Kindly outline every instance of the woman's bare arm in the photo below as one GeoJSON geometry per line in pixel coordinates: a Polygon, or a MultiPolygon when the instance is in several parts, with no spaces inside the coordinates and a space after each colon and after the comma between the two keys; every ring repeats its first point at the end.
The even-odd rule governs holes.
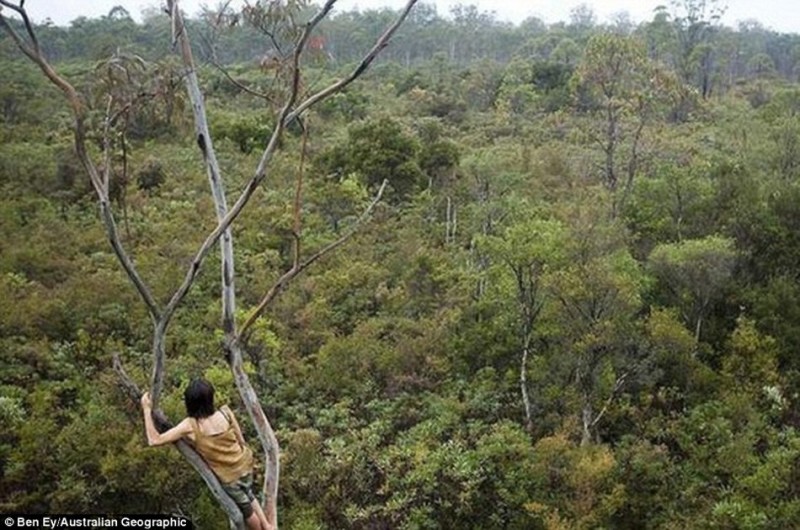
{"type": "Polygon", "coordinates": [[[152,417],[152,411],[149,393],[145,393],[141,399],[146,434],[148,441],[148,445],[153,446],[163,445],[176,442],[192,432],[192,426],[188,417],[182,420],[179,424],[163,433],[159,433],[155,427],[152,417]]]}

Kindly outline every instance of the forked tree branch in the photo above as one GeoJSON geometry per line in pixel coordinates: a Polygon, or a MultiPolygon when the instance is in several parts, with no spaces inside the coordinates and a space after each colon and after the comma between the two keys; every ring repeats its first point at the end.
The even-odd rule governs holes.
{"type": "Polygon", "coordinates": [[[299,67],[299,58],[305,44],[314,28],[334,6],[336,0],[329,0],[318,14],[308,23],[295,51],[293,59],[294,74],[292,88],[289,97],[280,114],[267,146],[252,177],[233,206],[201,245],[192,261],[182,284],[174,294],[164,310],[165,320],[167,324],[193,284],[205,259],[213,246],[222,234],[239,215],[268,174],[267,168],[276,150],[286,125],[298,117],[312,106],[337,93],[366,71],[379,52],[387,46],[390,38],[405,19],[417,0],[410,0],[397,20],[378,40],[353,73],[345,79],[334,84],[304,101],[293,111],[291,110],[297,100],[300,82],[299,67]]]}
{"type": "MultiPolygon", "coordinates": [[[[307,26],[297,45],[293,60],[295,73],[291,91],[288,99],[283,108],[254,174],[233,206],[219,221],[217,226],[207,237],[201,245],[192,261],[183,281],[170,300],[164,310],[164,320],[168,323],[177,308],[187,294],[198,274],[201,266],[212,247],[238,216],[246,205],[258,187],[267,175],[267,167],[277,149],[281,137],[288,122],[286,118],[297,99],[299,87],[299,58],[310,33],[322,18],[318,14],[307,26]]],[[[173,17],[174,38],[176,42],[182,38],[183,26],[180,22],[180,13],[174,0],[170,0],[170,11],[173,17]]],[[[335,0],[329,0],[322,10],[327,14],[332,8],[335,0]]],[[[183,36],[187,43],[189,37],[183,36]]],[[[217,207],[219,212],[219,203],[217,207]]]]}
{"type": "MultiPolygon", "coordinates": [[[[181,58],[186,71],[183,77],[191,101],[195,124],[196,140],[203,157],[216,210],[218,224],[223,222],[228,212],[227,204],[221,173],[209,130],[204,101],[200,87],[192,54],[191,47],[177,0],[168,0],[167,5],[172,18],[173,42],[179,45],[181,58]]],[[[152,376],[152,394],[153,406],[157,407],[164,380],[164,362],[165,350],[163,343],[168,325],[183,298],[187,293],[199,271],[204,255],[199,259],[195,258],[185,280],[174,294],[166,307],[156,329],[162,331],[154,337],[154,362],[152,376]]],[[[221,237],[221,267],[223,327],[226,333],[235,330],[235,302],[232,235],[229,221],[212,241],[206,241],[212,244],[221,237]]],[[[212,248],[209,244],[205,254],[212,248]]]]}
{"type": "Polygon", "coordinates": [[[24,7],[24,0],[20,0],[19,4],[14,4],[6,0],[0,0],[0,6],[6,7],[17,13],[21,18],[24,24],[27,33],[33,47],[32,51],[30,52],[36,55],[41,55],[41,52],[39,43],[31,22],[24,7]]]}
{"type": "Polygon", "coordinates": [[[321,101],[340,91],[364,73],[379,54],[388,44],[391,38],[407,17],[417,0],[409,0],[398,18],[379,38],[373,47],[364,57],[354,70],[345,78],[331,85],[303,101],[287,118],[288,122],[292,121],[312,106],[321,101]]]}
{"type": "MultiPolygon", "coordinates": [[[[211,56],[208,62],[215,68],[225,76],[227,80],[242,91],[273,104],[273,100],[268,94],[260,92],[251,88],[234,78],[226,68],[221,65],[218,59],[215,42],[216,40],[215,30],[211,38],[203,38],[203,40],[208,47],[211,56]]],[[[217,20],[211,25],[215,29],[224,22],[221,19],[226,11],[229,7],[231,0],[227,0],[224,4],[217,9],[217,20]]]]}

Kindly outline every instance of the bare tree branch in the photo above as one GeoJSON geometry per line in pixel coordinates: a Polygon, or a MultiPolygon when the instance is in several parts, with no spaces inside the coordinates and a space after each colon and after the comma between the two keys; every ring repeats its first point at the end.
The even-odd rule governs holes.
{"type": "Polygon", "coordinates": [[[303,130],[300,160],[293,207],[293,240],[293,263],[296,267],[300,260],[301,246],[301,218],[302,196],[304,181],[304,167],[307,151],[307,143],[309,131],[309,124],[303,124],[303,130]]]}
{"type": "Polygon", "coordinates": [[[520,384],[525,416],[525,422],[526,429],[529,434],[533,434],[533,429],[532,408],[527,387],[527,366],[530,353],[530,335],[527,335],[524,341],[522,354],[520,364],[520,384]]]}
{"type": "MultiPolygon", "coordinates": [[[[194,63],[191,48],[177,0],[168,0],[167,4],[172,18],[173,42],[180,44],[180,52],[186,72],[184,78],[194,114],[196,138],[205,163],[210,186],[215,205],[218,222],[222,222],[227,214],[227,204],[219,166],[209,130],[205,106],[194,63]]],[[[221,256],[223,329],[227,332],[233,332],[235,325],[234,317],[235,309],[235,302],[232,235],[229,221],[211,243],[221,236],[221,256]]],[[[196,277],[203,257],[195,259],[186,278],[165,309],[158,327],[165,333],[172,316],[196,277]]],[[[164,380],[164,348],[154,344],[154,366],[152,378],[152,393],[153,407],[157,407],[164,380]]]]}
{"type": "Polygon", "coordinates": [[[103,190],[106,196],[109,196],[110,185],[111,163],[112,163],[111,150],[111,141],[110,137],[111,125],[111,110],[114,100],[113,96],[109,95],[104,123],[103,138],[103,155],[104,160],[103,177],[103,190]]]}
{"type": "MultiPolygon", "coordinates": [[[[294,112],[290,111],[297,99],[300,84],[299,59],[304,46],[312,30],[333,7],[335,0],[329,0],[317,16],[310,21],[299,41],[293,57],[294,75],[291,93],[280,114],[267,146],[264,151],[254,174],[237,200],[224,217],[201,245],[188,269],[183,282],[163,310],[167,324],[171,318],[175,310],[187,294],[210,250],[222,234],[238,216],[267,175],[267,168],[275,152],[286,125],[313,105],[337,93],[363,73],[381,50],[386,47],[389,39],[404,20],[417,0],[410,0],[398,20],[381,36],[376,44],[353,73],[344,80],[335,84],[306,100],[294,112]]],[[[171,12],[175,12],[174,3],[171,12]]]]}
{"type": "Polygon", "coordinates": [[[80,96],[73,86],[56,72],[42,54],[32,26],[24,9],[11,4],[6,0],[0,0],[0,5],[11,9],[21,15],[34,46],[30,48],[8,22],[8,20],[0,13],[0,27],[4,28],[15,42],[21,51],[33,61],[50,81],[63,92],[71,107],[74,119],[74,144],[77,155],[88,174],[101,206],[101,214],[108,237],[116,256],[147,307],[153,322],[160,318],[160,311],[149,289],[143,281],[121,243],[109,202],[108,196],[98,171],[88,154],[86,147],[85,120],[86,108],[80,96]]]}
{"type": "MultiPolygon", "coordinates": [[[[264,479],[263,490],[265,494],[265,516],[274,529],[278,529],[277,510],[277,500],[280,471],[280,450],[277,438],[251,383],[244,369],[241,348],[233,329],[226,333],[226,347],[230,365],[238,391],[253,421],[267,461],[264,479]]],[[[289,97],[275,126],[272,137],[251,183],[255,187],[266,175],[266,163],[271,157],[284,130],[287,115],[297,99],[300,88],[300,69],[299,62],[309,36],[316,26],[332,10],[335,0],[328,0],[321,10],[307,25],[298,41],[293,56],[293,81],[289,97]]],[[[240,210],[246,202],[242,196],[233,209],[241,204],[240,210]]],[[[248,188],[251,196],[256,187],[248,188]]]]}
{"type": "Polygon", "coordinates": [[[212,60],[208,62],[224,75],[231,83],[242,91],[246,93],[264,100],[272,104],[274,101],[270,96],[264,93],[254,90],[232,77],[228,71],[215,60],[212,60]]]}
{"type": "MultiPolygon", "coordinates": [[[[231,83],[242,91],[271,103],[273,99],[265,93],[254,90],[234,78],[220,63],[217,56],[216,44],[215,44],[217,33],[216,28],[223,24],[223,16],[229,7],[231,0],[227,0],[218,10],[216,20],[210,25],[213,29],[211,38],[201,38],[208,48],[210,57],[207,62],[210,64],[225,76],[231,83]]],[[[271,38],[273,38],[271,34],[266,34],[271,38]]]]}
{"type": "MultiPolygon", "coordinates": [[[[188,292],[196,277],[205,258],[212,247],[238,216],[267,174],[266,169],[277,148],[287,122],[286,118],[297,97],[297,89],[299,85],[299,59],[302,52],[302,48],[313,28],[310,22],[298,43],[293,60],[295,73],[292,90],[288,99],[284,106],[256,170],[253,176],[236,202],[223,218],[219,220],[218,226],[210,233],[200,247],[187,272],[183,282],[168,303],[164,311],[164,318],[167,324],[176,309],[188,292]]],[[[180,16],[175,0],[169,0],[170,11],[177,21],[180,16]]],[[[176,43],[184,27],[173,21],[176,43]]],[[[335,0],[329,0],[326,6],[329,12],[335,0]]],[[[205,136],[198,136],[198,141],[206,142],[205,136]]],[[[316,24],[321,18],[315,16],[316,24]]],[[[216,205],[219,213],[219,204],[216,205]]]]}
{"type": "MultiPolygon", "coordinates": [[[[277,149],[281,137],[288,122],[287,117],[296,100],[299,87],[299,59],[305,44],[312,30],[332,8],[336,0],[328,0],[322,11],[309,22],[303,34],[299,40],[293,57],[294,75],[291,93],[281,112],[268,143],[253,176],[236,202],[201,245],[190,265],[183,282],[168,303],[164,311],[164,320],[168,323],[176,309],[188,292],[195,279],[204,260],[211,248],[237,217],[249,201],[255,191],[267,175],[267,167],[277,149]]],[[[170,0],[170,13],[179,20],[180,14],[175,1],[170,0]]],[[[173,25],[175,33],[174,39],[179,39],[184,27],[174,20],[173,25]]],[[[207,141],[204,136],[202,142],[207,141]]]]}
{"type": "Polygon", "coordinates": [[[234,377],[234,381],[241,398],[254,424],[266,460],[263,486],[265,515],[274,530],[278,529],[277,508],[278,487],[280,474],[280,447],[274,431],[266,415],[255,391],[244,369],[241,344],[230,336],[227,336],[224,344],[224,348],[229,360],[229,365],[234,377]]]}
{"type": "Polygon", "coordinates": [[[17,13],[22,19],[27,33],[33,46],[32,52],[36,55],[41,55],[41,52],[39,43],[31,22],[24,7],[24,0],[21,0],[17,6],[6,0],[0,0],[0,5],[8,8],[17,13]]]}
{"type": "Polygon", "coordinates": [[[409,0],[398,18],[379,38],[371,50],[365,56],[356,68],[345,78],[333,84],[310,97],[300,104],[295,111],[290,114],[286,119],[290,122],[300,115],[313,105],[335,93],[339,92],[365,72],[370,65],[378,55],[388,44],[391,38],[407,17],[417,0],[409,0]]]}
{"type": "Polygon", "coordinates": [[[247,338],[249,329],[254,323],[263,313],[272,301],[291,280],[315,262],[333,250],[339,247],[354,235],[359,227],[369,216],[380,200],[387,184],[387,180],[384,180],[378,192],[368,207],[353,224],[348,231],[335,241],[329,244],[302,262],[296,262],[294,266],[280,277],[270,289],[258,305],[251,313],[245,322],[241,327],[239,336],[243,338],[247,338]]]}
{"type": "Polygon", "coordinates": [[[614,388],[612,390],[611,394],[605,403],[601,411],[597,415],[592,422],[590,426],[591,428],[595,427],[605,414],[616,396],[618,392],[624,384],[625,380],[631,372],[627,371],[621,375],[615,382],[614,388]]]}

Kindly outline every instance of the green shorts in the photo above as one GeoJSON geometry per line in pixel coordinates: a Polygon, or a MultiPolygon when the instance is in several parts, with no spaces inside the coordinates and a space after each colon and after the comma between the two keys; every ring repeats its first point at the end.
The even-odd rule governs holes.
{"type": "Polygon", "coordinates": [[[249,518],[253,512],[252,501],[256,499],[252,491],[253,479],[252,473],[248,473],[235,481],[230,483],[221,483],[223,489],[234,501],[243,513],[244,519],[249,518]]]}

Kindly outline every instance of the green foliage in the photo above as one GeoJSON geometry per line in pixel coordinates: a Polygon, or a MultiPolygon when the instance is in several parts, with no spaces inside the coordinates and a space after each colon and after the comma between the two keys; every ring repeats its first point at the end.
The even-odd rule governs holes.
{"type": "Polygon", "coordinates": [[[757,394],[762,389],[776,385],[779,381],[778,373],[776,343],[772,337],[764,336],[758,332],[753,321],[740,316],[737,320],[737,326],[731,336],[728,356],[723,359],[723,373],[730,377],[743,387],[757,394]]]}
{"type": "Polygon", "coordinates": [[[30,122],[43,125],[52,117],[48,114],[54,111],[53,102],[56,95],[54,90],[39,73],[34,65],[27,62],[0,60],[4,73],[5,81],[0,88],[0,123],[9,126],[14,126],[30,122]],[[49,94],[50,98],[41,97],[45,94],[49,94]]]}
{"type": "MultiPolygon", "coordinates": [[[[280,519],[286,529],[794,528],[800,518],[800,360],[800,350],[799,92],[794,84],[800,40],[746,24],[736,30],[718,27],[708,2],[693,2],[657,9],[651,22],[598,27],[589,9],[577,8],[571,24],[501,23],[489,13],[462,6],[449,19],[420,4],[360,84],[324,102],[307,117],[309,126],[301,224],[303,255],[309,255],[347,232],[385,178],[391,189],[354,236],[286,287],[253,329],[245,364],[282,444],[280,519]],[[526,426],[520,387],[525,374],[533,425],[526,426]],[[529,356],[523,373],[520,355],[527,344],[529,356]]],[[[0,36],[0,455],[0,512],[185,513],[201,528],[228,528],[209,491],[174,451],[145,448],[139,411],[118,389],[110,355],[117,352],[141,386],[150,376],[151,322],[107,244],[87,178],[71,147],[71,119],[55,89],[0,36]]],[[[112,94],[112,183],[122,240],[159,303],[179,284],[194,253],[216,222],[176,58],[163,59],[170,32],[166,19],[151,12],[140,25],[117,8],[100,20],[78,19],[69,28],[40,27],[41,46],[81,91],[87,106],[91,155],[99,155],[108,96],[112,94]]],[[[239,316],[246,314],[292,262],[294,192],[302,143],[293,127],[272,161],[266,180],[234,226],[239,316]]],[[[239,405],[219,342],[219,275],[210,258],[171,328],[167,351],[169,374],[161,406],[173,418],[183,413],[182,388],[201,373],[215,383],[219,401],[239,405]]],[[[199,71],[230,200],[243,185],[273,123],[275,108],[241,90],[222,73],[199,71]]],[[[187,28],[218,38],[217,57],[239,83],[281,101],[282,70],[260,71],[252,59],[264,53],[264,34],[292,17],[305,21],[307,3],[261,4],[245,14],[204,15],[187,28]]],[[[310,93],[349,72],[392,14],[389,10],[338,13],[322,23],[301,87],[310,93]]],[[[254,446],[254,432],[243,410],[239,420],[254,446]]],[[[281,46],[297,33],[274,33],[281,46]]],[[[210,58],[204,46],[194,51],[200,62],[210,58]]]]}
{"type": "Polygon", "coordinates": [[[317,107],[317,112],[323,117],[327,119],[333,118],[338,116],[347,121],[352,121],[361,120],[366,118],[368,100],[367,96],[356,91],[352,90],[346,92],[337,94],[325,101],[317,107]]]}
{"type": "Polygon", "coordinates": [[[610,34],[601,34],[595,36],[587,43],[583,59],[576,73],[576,78],[573,82],[577,87],[583,88],[582,96],[590,98],[585,103],[590,105],[596,100],[601,105],[607,103],[614,106],[635,104],[635,95],[645,75],[645,56],[643,47],[632,38],[610,34]]]}
{"type": "Polygon", "coordinates": [[[652,251],[649,258],[650,267],[661,282],[665,290],[667,299],[681,309],[688,325],[694,325],[696,340],[700,338],[702,320],[706,315],[711,304],[721,293],[731,276],[737,255],[732,240],[716,236],[710,236],[702,239],[688,240],[673,244],[661,244],[652,251]]]}
{"type": "Polygon", "coordinates": [[[691,172],[691,168],[667,166],[655,170],[656,174],[638,183],[625,213],[627,219],[640,238],[645,251],[649,251],[656,241],[679,241],[685,238],[699,237],[705,234],[713,220],[711,216],[712,208],[710,203],[714,200],[715,190],[713,181],[701,172],[691,172]]]}
{"type": "Polygon", "coordinates": [[[394,191],[395,200],[403,201],[422,188],[424,179],[418,160],[420,146],[418,140],[406,132],[398,121],[388,118],[367,120],[349,127],[346,141],[324,153],[318,162],[321,171],[328,174],[333,173],[341,178],[354,172],[371,189],[378,187],[385,179],[394,191]]]}
{"type": "Polygon", "coordinates": [[[453,142],[445,139],[426,142],[422,147],[419,156],[419,165],[422,171],[432,179],[438,181],[442,181],[446,179],[448,173],[453,173],[458,166],[461,153],[457,145],[453,142]]]}
{"type": "Polygon", "coordinates": [[[613,454],[607,447],[578,447],[561,434],[540,439],[534,447],[534,460],[532,473],[537,483],[535,500],[526,504],[526,510],[536,515],[544,528],[591,528],[605,525],[616,512],[625,497],[624,488],[615,482],[614,474],[617,464],[613,454]]]}
{"type": "Polygon", "coordinates": [[[778,342],[780,366],[784,369],[798,369],[797,359],[793,352],[797,351],[798,343],[797,315],[800,314],[800,304],[798,304],[798,294],[800,286],[796,280],[781,276],[773,279],[764,287],[756,288],[746,296],[748,304],[753,308],[753,314],[759,324],[758,328],[778,342]]]}
{"type": "Polygon", "coordinates": [[[266,147],[273,126],[265,119],[253,115],[244,117],[233,113],[220,113],[210,118],[210,126],[212,137],[231,141],[238,148],[241,153],[248,154],[255,149],[262,149],[266,147]]]}
{"type": "Polygon", "coordinates": [[[142,168],[137,172],[136,177],[137,186],[140,190],[147,191],[157,190],[165,181],[165,172],[162,163],[158,160],[150,157],[144,164],[142,168]]]}

